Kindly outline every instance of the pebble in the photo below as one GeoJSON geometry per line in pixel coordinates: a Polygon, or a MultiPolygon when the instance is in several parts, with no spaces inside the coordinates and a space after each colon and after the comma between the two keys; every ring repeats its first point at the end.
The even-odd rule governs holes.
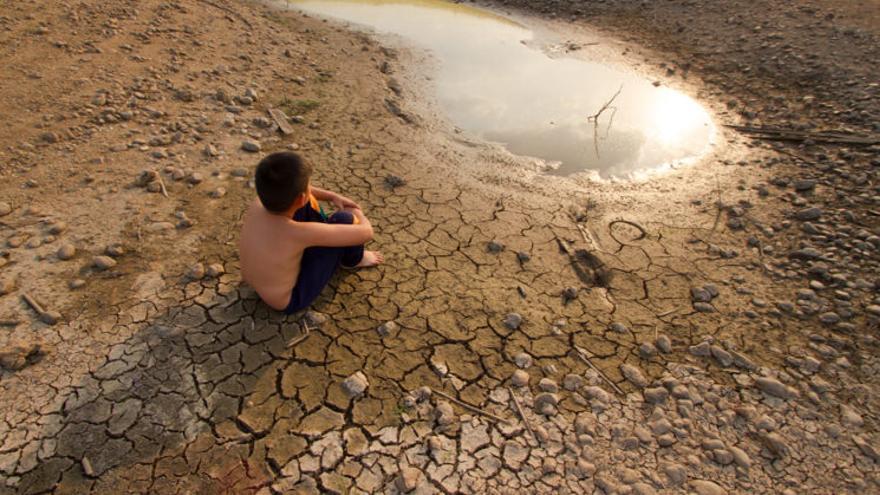
{"type": "Polygon", "coordinates": [[[82,279],[73,279],[68,283],[68,287],[72,290],[75,290],[83,287],[86,283],[86,281],[82,279]]]}
{"type": "Polygon", "coordinates": [[[387,336],[391,333],[397,331],[398,327],[397,323],[393,321],[389,321],[380,325],[377,329],[378,334],[383,337],[387,336]]]}
{"type": "Polygon", "coordinates": [[[694,491],[699,495],[726,495],[727,491],[714,482],[706,480],[692,480],[689,484],[694,491]]]}
{"type": "Polygon", "coordinates": [[[671,339],[666,335],[659,335],[655,342],[657,349],[664,353],[670,353],[672,350],[672,346],[671,339]]]}
{"type": "Polygon", "coordinates": [[[200,280],[204,278],[206,274],[206,269],[202,263],[196,263],[191,265],[187,271],[186,276],[189,280],[200,280]]]}
{"type": "Polygon", "coordinates": [[[626,364],[620,364],[620,370],[624,377],[631,383],[635,386],[639,388],[643,388],[647,386],[648,382],[640,370],[636,367],[632,365],[626,364]]]}
{"type": "Polygon", "coordinates": [[[523,320],[521,315],[517,313],[509,313],[503,318],[503,323],[508,329],[513,330],[517,330],[521,325],[523,320]]]}
{"type": "Polygon", "coordinates": [[[401,187],[407,184],[406,180],[398,176],[394,175],[387,175],[384,180],[385,184],[393,189],[394,188],[401,187]]]}
{"type": "Polygon", "coordinates": [[[57,311],[50,311],[52,310],[43,312],[39,315],[39,319],[44,323],[50,325],[55,325],[62,317],[61,313],[57,311]]]}
{"type": "Polygon", "coordinates": [[[541,391],[550,393],[554,394],[558,392],[559,390],[558,384],[554,381],[548,378],[543,378],[538,382],[538,387],[541,391]]]}
{"type": "Polygon", "coordinates": [[[343,389],[350,399],[361,396],[369,386],[369,383],[366,376],[362,371],[358,371],[347,378],[343,381],[342,386],[343,389]]]}
{"type": "Polygon", "coordinates": [[[820,208],[812,207],[808,208],[802,209],[795,213],[795,218],[800,221],[813,221],[818,220],[822,216],[823,212],[820,208]]]}
{"type": "Polygon", "coordinates": [[[770,395],[784,399],[790,399],[797,396],[797,391],[775,379],[768,377],[760,377],[755,380],[756,385],[764,392],[770,395]]]}
{"type": "Polygon", "coordinates": [[[116,260],[108,256],[95,256],[92,261],[92,265],[96,268],[100,270],[106,270],[116,266],[117,264],[116,260]]]}
{"type": "Polygon", "coordinates": [[[643,393],[646,401],[650,403],[657,404],[661,404],[665,402],[669,394],[666,388],[662,387],[657,387],[653,388],[648,388],[644,389],[643,393]]]}
{"type": "Polygon", "coordinates": [[[552,415],[557,412],[556,407],[558,404],[558,397],[552,393],[545,392],[538,395],[534,400],[535,410],[537,413],[545,415],[552,415]]]}
{"type": "Polygon", "coordinates": [[[225,269],[223,265],[218,263],[208,265],[206,272],[206,276],[209,278],[217,278],[225,273],[225,269]]]}
{"type": "Polygon", "coordinates": [[[209,195],[212,198],[217,199],[221,198],[225,196],[227,192],[225,188],[223,187],[217,187],[217,188],[210,192],[209,195]]]}
{"type": "Polygon", "coordinates": [[[624,334],[629,333],[629,329],[628,328],[625,324],[618,322],[612,322],[609,327],[611,330],[617,333],[624,334]]]}
{"type": "Polygon", "coordinates": [[[532,357],[528,354],[524,352],[519,352],[514,358],[514,362],[517,367],[524,369],[532,366],[532,357]]]}
{"type": "Polygon", "coordinates": [[[259,142],[251,140],[244,140],[241,144],[241,149],[247,152],[260,152],[262,148],[259,142]]]}
{"type": "Polygon", "coordinates": [[[2,217],[7,215],[12,212],[12,208],[10,204],[6,202],[0,202],[0,217],[2,217]]]}
{"type": "Polygon", "coordinates": [[[116,244],[110,244],[105,249],[105,254],[114,258],[122,256],[125,252],[123,246],[116,244]]]}
{"type": "Polygon", "coordinates": [[[15,286],[14,280],[11,278],[4,278],[0,280],[0,295],[5,295],[10,293],[14,290],[15,286]]]}
{"type": "Polygon", "coordinates": [[[577,391],[585,385],[585,380],[582,376],[575,374],[567,374],[563,380],[563,387],[568,391],[577,391]]]}
{"type": "Polygon", "coordinates": [[[487,243],[487,251],[491,253],[499,253],[505,249],[504,245],[496,241],[491,241],[487,243]]]}
{"type": "Polygon", "coordinates": [[[56,256],[61,260],[69,260],[73,258],[76,253],[76,249],[74,245],[69,243],[64,243],[66,244],[61,245],[57,251],[56,256]]]}
{"type": "Polygon", "coordinates": [[[530,377],[528,373],[523,370],[519,369],[513,372],[511,379],[511,384],[517,387],[521,387],[525,386],[529,383],[530,377]]]}

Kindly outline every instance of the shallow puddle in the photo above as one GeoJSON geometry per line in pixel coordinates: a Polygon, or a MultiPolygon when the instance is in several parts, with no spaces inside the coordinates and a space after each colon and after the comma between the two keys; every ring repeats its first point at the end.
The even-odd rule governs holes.
{"type": "Polygon", "coordinates": [[[626,177],[671,166],[697,158],[708,150],[715,129],[710,117],[700,104],[682,93],[663,87],[657,87],[638,75],[601,64],[562,56],[552,58],[542,50],[529,46],[535,39],[532,31],[506,18],[481,9],[439,0],[358,1],[336,0],[292,0],[289,4],[306,12],[347,21],[401,37],[429,50],[437,59],[436,73],[431,74],[439,102],[453,124],[466,131],[487,140],[502,143],[511,153],[539,158],[558,166],[555,173],[568,174],[583,171],[595,171],[602,177],[626,177]],[[597,119],[590,119],[603,108],[597,119]]]}

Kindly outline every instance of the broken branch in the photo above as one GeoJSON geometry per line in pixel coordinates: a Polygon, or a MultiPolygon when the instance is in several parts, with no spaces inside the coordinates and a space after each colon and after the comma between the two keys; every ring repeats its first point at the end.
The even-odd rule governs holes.
{"type": "Polygon", "coordinates": [[[504,418],[498,416],[455,398],[454,397],[439,390],[433,390],[434,393],[472,412],[505,424],[510,424],[510,421],[504,418]]]}
{"type": "Polygon", "coordinates": [[[620,395],[624,395],[623,389],[621,389],[612,381],[598,368],[592,363],[588,356],[589,353],[584,349],[578,346],[574,346],[576,351],[576,355],[577,355],[592,369],[599,374],[600,377],[604,379],[614,390],[614,391],[620,395]]]}
{"type": "Polygon", "coordinates": [[[513,401],[515,408],[517,412],[521,418],[524,425],[527,430],[532,438],[537,441],[537,437],[535,435],[520,403],[517,398],[514,394],[513,390],[508,385],[507,389],[513,401]]]}

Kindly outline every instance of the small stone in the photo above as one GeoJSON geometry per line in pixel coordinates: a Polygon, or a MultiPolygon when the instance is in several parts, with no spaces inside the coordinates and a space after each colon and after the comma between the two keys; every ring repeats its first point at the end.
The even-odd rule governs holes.
{"type": "Polygon", "coordinates": [[[0,201],[0,217],[2,217],[7,215],[12,212],[12,207],[9,203],[0,201]]]}
{"type": "Polygon", "coordinates": [[[629,333],[629,330],[625,324],[618,322],[612,322],[609,327],[610,329],[616,333],[623,334],[629,333]]]}
{"type": "Polygon", "coordinates": [[[662,387],[656,387],[654,388],[648,388],[644,389],[643,393],[646,401],[650,403],[657,404],[661,404],[665,402],[668,396],[668,392],[666,388],[662,387]]]}
{"type": "Polygon", "coordinates": [[[499,253],[505,249],[504,245],[496,241],[491,241],[487,243],[487,251],[491,253],[499,253]]]}
{"type": "Polygon", "coordinates": [[[260,152],[262,148],[261,147],[260,143],[252,140],[244,140],[241,144],[241,149],[247,152],[260,152]]]}
{"type": "Polygon", "coordinates": [[[696,302],[692,305],[696,311],[703,313],[710,313],[715,312],[715,308],[711,304],[703,302],[696,302]]]}
{"type": "Polygon", "coordinates": [[[391,333],[397,331],[398,327],[397,323],[393,321],[389,321],[380,325],[377,329],[378,334],[383,337],[387,336],[391,333]]]}
{"type": "Polygon", "coordinates": [[[863,454],[871,459],[876,462],[880,462],[880,450],[874,445],[858,435],[853,435],[852,439],[856,446],[861,450],[863,454]]]}
{"type": "Polygon", "coordinates": [[[571,391],[577,391],[585,385],[585,380],[582,376],[575,374],[567,374],[563,380],[563,386],[566,390],[571,391]]]}
{"type": "Polygon", "coordinates": [[[206,156],[211,157],[216,157],[220,155],[220,150],[219,152],[218,148],[211,144],[207,144],[203,150],[203,154],[206,156]]]}
{"type": "Polygon", "coordinates": [[[666,353],[670,353],[672,350],[672,346],[671,339],[666,335],[660,335],[656,340],[655,345],[661,352],[666,353]]]}
{"type": "Polygon", "coordinates": [[[812,207],[800,210],[795,213],[795,218],[800,221],[813,221],[817,220],[822,216],[823,212],[820,208],[812,207]]]}
{"type": "Polygon", "coordinates": [[[396,488],[402,493],[408,493],[416,489],[417,486],[421,477],[421,471],[413,467],[403,467],[396,481],[396,488]]]}
{"type": "Polygon", "coordinates": [[[721,366],[726,367],[732,365],[734,361],[732,355],[728,352],[719,346],[715,345],[711,345],[710,350],[713,357],[718,361],[721,366]]]}
{"type": "Polygon", "coordinates": [[[189,183],[194,185],[202,183],[204,181],[204,177],[201,173],[195,172],[194,172],[189,176],[188,181],[189,183]]]}
{"type": "Polygon", "coordinates": [[[66,243],[61,245],[55,255],[61,260],[69,260],[73,258],[76,253],[76,249],[74,245],[70,243],[66,243]]]}
{"type": "Polygon", "coordinates": [[[342,387],[348,397],[353,398],[361,396],[369,386],[369,383],[366,376],[361,370],[347,377],[342,383],[342,387]]]}
{"type": "Polygon", "coordinates": [[[515,253],[517,254],[517,258],[520,263],[524,263],[530,261],[530,256],[528,253],[520,251],[520,252],[515,253]]]}
{"type": "Polygon", "coordinates": [[[40,321],[46,324],[50,325],[54,325],[60,321],[62,317],[61,313],[57,311],[45,311],[39,315],[40,321]]]}
{"type": "Polygon", "coordinates": [[[648,382],[640,370],[636,367],[632,365],[626,364],[620,364],[620,370],[623,375],[628,381],[634,385],[639,388],[643,388],[647,386],[648,382]]]}
{"type": "Polygon", "coordinates": [[[231,176],[236,177],[246,177],[250,174],[249,173],[248,169],[241,167],[234,169],[231,172],[231,176]]]}
{"type": "Polygon", "coordinates": [[[556,382],[548,378],[542,378],[538,384],[538,388],[544,392],[546,392],[554,394],[558,392],[559,388],[556,382]]]}
{"type": "Polygon", "coordinates": [[[206,276],[209,278],[217,278],[225,273],[225,269],[223,265],[218,263],[208,265],[206,272],[206,276]]]}
{"type": "Polygon", "coordinates": [[[655,346],[650,343],[646,342],[639,345],[639,355],[644,359],[649,359],[657,354],[657,350],[655,346]]]}
{"type": "Polygon", "coordinates": [[[407,184],[406,180],[398,176],[394,175],[387,175],[384,180],[386,185],[392,188],[402,187],[407,184]]]}
{"type": "Polygon", "coordinates": [[[517,387],[522,387],[528,385],[530,378],[529,374],[525,370],[518,369],[512,374],[511,379],[511,384],[517,387]]]}
{"type": "Polygon", "coordinates": [[[59,235],[64,232],[67,228],[67,224],[64,222],[57,222],[50,225],[47,230],[49,234],[55,235],[59,235]]]}
{"type": "Polygon", "coordinates": [[[116,258],[124,255],[125,251],[122,245],[116,244],[110,244],[105,249],[105,254],[112,257],[116,258]]]}
{"type": "Polygon", "coordinates": [[[691,297],[693,302],[710,302],[712,299],[712,295],[705,288],[701,287],[691,287],[691,297]]]}
{"type": "Polygon", "coordinates": [[[755,380],[756,385],[764,392],[770,395],[785,399],[791,399],[797,396],[797,391],[775,379],[767,377],[760,377],[755,380]]]}
{"type": "Polygon", "coordinates": [[[72,290],[75,290],[83,287],[86,283],[86,281],[82,279],[73,279],[68,283],[68,287],[72,290]]]}
{"type": "Polygon", "coordinates": [[[457,420],[456,419],[453,408],[448,402],[444,401],[439,401],[436,405],[434,409],[434,415],[436,419],[438,424],[443,425],[447,425],[457,420]]]}
{"type": "Polygon", "coordinates": [[[312,310],[307,310],[303,318],[307,324],[313,327],[319,327],[327,321],[327,317],[323,314],[312,310]]]}
{"type": "Polygon", "coordinates": [[[558,404],[558,398],[555,394],[544,392],[537,396],[534,401],[535,411],[540,414],[547,415],[554,415],[557,411],[556,407],[558,404]]]}
{"type": "Polygon", "coordinates": [[[709,343],[704,341],[696,345],[689,347],[689,351],[692,355],[700,357],[707,357],[711,355],[711,347],[709,343]]]}
{"type": "Polygon", "coordinates": [[[566,302],[572,301],[578,298],[578,290],[573,287],[566,287],[562,292],[562,299],[566,302]]]}
{"type": "Polygon", "coordinates": [[[102,255],[94,257],[92,261],[92,265],[99,270],[106,270],[116,266],[117,262],[112,257],[102,255]]]}
{"type": "Polygon", "coordinates": [[[190,280],[200,280],[204,278],[206,274],[206,269],[202,263],[196,263],[191,265],[186,274],[186,277],[190,280]]]}
{"type": "Polygon", "coordinates": [[[844,425],[850,427],[860,427],[864,425],[864,421],[862,417],[855,409],[850,406],[846,404],[840,404],[841,423],[844,425]]]}
{"type": "Polygon", "coordinates": [[[503,323],[508,329],[513,330],[517,330],[521,326],[522,322],[522,317],[517,313],[508,313],[504,318],[503,323]]]}
{"type": "Polygon", "coordinates": [[[517,367],[523,369],[531,367],[532,363],[532,357],[526,353],[522,352],[517,354],[514,358],[514,362],[517,367]]]}
{"type": "Polygon", "coordinates": [[[692,480],[689,484],[694,491],[699,495],[726,495],[727,491],[717,484],[711,481],[705,480],[692,480]]]}
{"type": "Polygon", "coordinates": [[[751,465],[751,460],[748,454],[743,450],[735,446],[731,446],[727,448],[733,457],[733,461],[740,467],[744,469],[749,469],[751,465]]]}
{"type": "Polygon", "coordinates": [[[96,474],[88,457],[84,456],[81,460],[81,464],[84,475],[91,478],[96,476],[96,474]]]}
{"type": "Polygon", "coordinates": [[[226,189],[223,187],[217,187],[217,188],[210,192],[209,195],[210,197],[215,199],[219,199],[225,196],[227,193],[226,189]]]}

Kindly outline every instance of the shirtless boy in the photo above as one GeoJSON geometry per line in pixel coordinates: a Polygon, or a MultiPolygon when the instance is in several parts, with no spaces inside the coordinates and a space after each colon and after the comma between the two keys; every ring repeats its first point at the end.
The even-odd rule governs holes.
{"type": "Polygon", "coordinates": [[[311,165],[298,155],[289,151],[268,155],[258,165],[255,178],[258,197],[249,208],[244,218],[239,242],[241,271],[244,281],[253,287],[267,305],[277,310],[290,314],[308,307],[317,297],[340,265],[347,268],[376,266],[385,260],[380,252],[364,251],[364,244],[373,238],[373,228],[357,203],[343,196],[310,185],[311,165]],[[338,210],[327,218],[318,203],[319,199],[333,203],[338,210]]]}

